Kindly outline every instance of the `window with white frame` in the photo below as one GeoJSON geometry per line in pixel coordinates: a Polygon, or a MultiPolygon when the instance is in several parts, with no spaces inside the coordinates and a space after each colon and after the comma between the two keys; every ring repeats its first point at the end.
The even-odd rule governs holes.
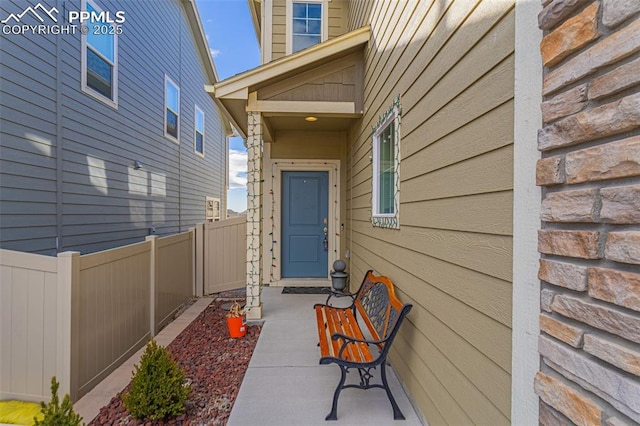
{"type": "Polygon", "coordinates": [[[319,43],[327,39],[328,26],[327,15],[328,8],[326,0],[313,0],[301,1],[289,0],[287,3],[287,54],[294,53],[319,43]]]}
{"type": "Polygon", "coordinates": [[[221,220],[221,205],[220,198],[206,196],[205,199],[205,217],[207,222],[217,221],[221,220]]]}
{"type": "MultiPolygon", "coordinates": [[[[81,78],[82,90],[113,107],[117,108],[118,92],[118,35],[122,28],[103,21],[93,21],[86,27],[90,30],[82,34],[81,43],[81,63],[82,69],[81,78]]],[[[82,0],[82,10],[89,13],[93,16],[100,16],[101,9],[91,0],[82,0]]]]}
{"type": "Polygon", "coordinates": [[[204,145],[205,123],[205,118],[204,113],[196,104],[195,108],[194,131],[194,149],[197,154],[204,156],[204,145]]]}
{"type": "Polygon", "coordinates": [[[178,85],[165,74],[165,127],[164,134],[169,138],[178,141],[179,137],[180,94],[180,90],[178,85]]]}
{"type": "Polygon", "coordinates": [[[400,102],[398,97],[391,108],[381,116],[374,130],[372,145],[373,157],[372,220],[374,226],[389,228],[399,228],[399,197],[400,139],[400,102]]]}

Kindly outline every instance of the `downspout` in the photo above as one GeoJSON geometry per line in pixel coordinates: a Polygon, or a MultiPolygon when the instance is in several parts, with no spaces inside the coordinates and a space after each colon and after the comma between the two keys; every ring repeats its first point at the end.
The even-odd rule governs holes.
{"type": "Polygon", "coordinates": [[[178,232],[182,232],[182,181],[183,177],[181,164],[182,143],[180,143],[180,136],[185,121],[183,116],[182,99],[183,88],[182,83],[182,73],[183,69],[182,64],[182,22],[179,20],[178,25],[179,29],[178,33],[179,53],[179,62],[178,82],[180,89],[179,110],[178,135],[178,208],[178,232]]]}
{"type": "MultiPolygon", "coordinates": [[[[56,237],[55,241],[56,249],[56,253],[62,252],[64,248],[62,238],[62,233],[63,187],[63,140],[62,87],[63,89],[62,80],[62,56],[63,52],[62,45],[62,37],[55,37],[56,41],[56,237]]],[[[66,16],[65,6],[67,4],[63,1],[61,8],[63,12],[63,16],[66,16]]]]}

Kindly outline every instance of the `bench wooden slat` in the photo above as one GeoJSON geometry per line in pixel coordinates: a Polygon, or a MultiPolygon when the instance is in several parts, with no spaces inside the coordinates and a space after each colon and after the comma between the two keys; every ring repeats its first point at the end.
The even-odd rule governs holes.
{"type": "MultiPolygon", "coordinates": [[[[352,326],[349,321],[345,314],[345,310],[336,310],[340,323],[342,329],[342,333],[350,337],[354,337],[352,326]]],[[[362,362],[362,358],[357,346],[352,343],[348,344],[343,353],[348,351],[350,359],[356,362],[362,362]]]]}
{"type": "MultiPolygon", "coordinates": [[[[360,330],[356,320],[351,310],[343,310],[339,312],[341,318],[345,325],[345,334],[360,339],[364,338],[360,330]]],[[[373,359],[367,345],[363,343],[359,342],[350,345],[356,362],[368,362],[373,359]]]]}
{"type": "Polygon", "coordinates": [[[374,340],[382,340],[378,333],[378,332],[371,322],[367,314],[367,313],[362,305],[359,301],[356,301],[356,307],[359,311],[360,315],[372,336],[374,340]]]}
{"type": "MultiPolygon", "coordinates": [[[[366,340],[361,330],[357,320],[352,310],[348,310],[347,315],[352,323],[356,324],[356,329],[355,327],[354,333],[356,338],[366,340]]],[[[360,342],[358,344],[366,362],[370,362],[373,361],[373,355],[369,346],[365,343],[360,342]]]]}
{"type": "MultiPolygon", "coordinates": [[[[333,309],[333,315],[335,328],[338,332],[347,336],[354,337],[350,331],[350,325],[346,319],[343,315],[344,311],[343,309],[333,309]]],[[[344,359],[357,362],[361,362],[361,358],[357,348],[352,344],[347,344],[344,349],[342,354],[344,359]]],[[[341,339],[339,340],[338,351],[335,355],[337,355],[345,340],[341,339]]]]}
{"type": "MultiPolygon", "coordinates": [[[[331,336],[338,333],[344,334],[342,330],[337,328],[339,325],[338,315],[335,309],[327,309],[326,313],[328,318],[327,325],[328,323],[330,337],[331,336]]],[[[339,352],[340,347],[342,343],[342,339],[335,340],[331,339],[331,343],[333,351],[333,356],[337,357],[339,352]]],[[[345,359],[350,360],[349,353],[343,353],[345,359]]]]}
{"type": "Polygon", "coordinates": [[[321,353],[323,357],[329,356],[329,346],[327,338],[327,329],[326,322],[324,316],[324,310],[319,305],[314,309],[316,310],[317,324],[319,337],[319,341],[321,353]]]}

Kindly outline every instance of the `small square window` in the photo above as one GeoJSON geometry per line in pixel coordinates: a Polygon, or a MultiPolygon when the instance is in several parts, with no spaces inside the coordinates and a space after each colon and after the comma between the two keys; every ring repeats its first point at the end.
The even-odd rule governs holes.
{"type": "Polygon", "coordinates": [[[169,77],[165,75],[165,128],[164,132],[166,136],[177,141],[179,140],[179,116],[180,112],[179,107],[179,101],[180,91],[179,86],[172,81],[169,77]]]}
{"type": "Polygon", "coordinates": [[[399,228],[399,194],[400,138],[400,110],[399,97],[392,107],[380,119],[374,131],[372,145],[373,155],[372,222],[374,226],[393,228],[399,228]]]}
{"type": "Polygon", "coordinates": [[[194,139],[194,150],[198,155],[204,156],[204,145],[205,123],[205,119],[204,112],[197,106],[195,106],[194,139]]]}

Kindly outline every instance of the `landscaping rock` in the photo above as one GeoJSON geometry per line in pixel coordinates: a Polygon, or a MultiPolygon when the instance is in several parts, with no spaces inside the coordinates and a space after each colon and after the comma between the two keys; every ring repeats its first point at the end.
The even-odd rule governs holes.
{"type": "Polygon", "coordinates": [[[113,397],[109,404],[101,409],[98,415],[89,424],[90,426],[123,425],[139,426],[188,425],[222,425],[226,424],[262,328],[258,325],[248,326],[246,337],[239,339],[229,338],[226,320],[226,311],[219,306],[223,303],[217,300],[204,310],[168,347],[180,366],[184,369],[187,380],[191,385],[191,392],[185,404],[186,410],[184,414],[173,419],[152,422],[136,420],[129,415],[121,401],[121,395],[128,390],[129,385],[120,393],[113,397]]]}

